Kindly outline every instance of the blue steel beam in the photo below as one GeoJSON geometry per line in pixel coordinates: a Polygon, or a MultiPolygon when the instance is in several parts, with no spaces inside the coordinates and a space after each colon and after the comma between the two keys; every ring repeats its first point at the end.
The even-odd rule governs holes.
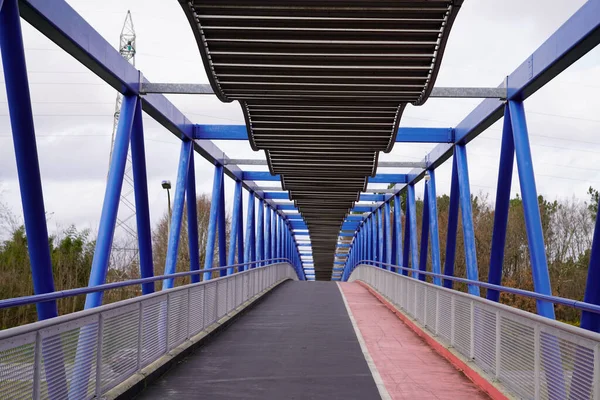
{"type": "Polygon", "coordinates": [[[284,200],[290,200],[289,192],[266,192],[264,193],[264,197],[265,199],[284,200]]]}
{"type": "MultiPolygon", "coordinates": [[[[427,269],[428,250],[429,238],[429,222],[430,218],[429,211],[429,181],[426,180],[424,187],[423,210],[422,214],[420,250],[419,267],[419,271],[426,271],[427,269]]],[[[418,274],[418,279],[425,282],[426,275],[422,274],[418,274]]]]}
{"type": "MultiPolygon", "coordinates": [[[[50,293],[55,291],[49,245],[44,202],[30,95],[19,10],[16,0],[8,0],[0,10],[0,44],[14,148],[24,217],[28,251],[31,266],[34,294],[50,293]]],[[[58,316],[56,301],[36,304],[38,319],[42,320],[58,316]]]]}
{"type": "MultiPolygon", "coordinates": [[[[357,222],[344,222],[342,225],[341,230],[346,231],[355,231],[359,225],[359,223],[357,222]]],[[[291,228],[295,230],[307,230],[308,228],[304,222],[305,221],[299,221],[295,220],[297,221],[290,221],[291,228]]]]}
{"type": "MultiPolygon", "coordinates": [[[[218,243],[219,267],[226,267],[226,227],[225,196],[224,189],[225,185],[223,180],[221,186],[220,195],[219,193],[218,220],[218,243]]],[[[222,268],[219,272],[219,276],[223,277],[227,275],[227,270],[222,268]]]]}
{"type": "MultiPolygon", "coordinates": [[[[450,194],[450,200],[448,214],[446,246],[446,254],[444,268],[444,275],[449,276],[453,276],[454,272],[456,248],[456,243],[458,227],[459,201],[459,192],[458,171],[456,163],[456,155],[452,159],[451,185],[450,194]]],[[[454,281],[446,279],[443,282],[443,286],[452,290],[454,281]]]]}
{"type": "MultiPolygon", "coordinates": [[[[592,246],[590,257],[589,266],[583,302],[591,304],[600,305],[600,291],[598,287],[600,283],[600,219],[597,214],[593,237],[592,246]]],[[[580,327],[585,329],[600,333],[600,314],[586,311],[582,312],[580,327]]]]}
{"type": "Polygon", "coordinates": [[[395,253],[395,259],[393,260],[393,264],[400,265],[403,258],[402,255],[402,234],[401,211],[401,202],[400,195],[396,194],[394,197],[394,227],[395,233],[393,241],[394,241],[395,253]]]}
{"type": "MultiPolygon", "coordinates": [[[[454,133],[452,128],[399,127],[396,137],[396,142],[444,143],[454,143],[454,133]]],[[[248,141],[248,133],[245,125],[224,125],[200,124],[194,126],[194,139],[203,140],[239,140],[248,141]]]]}
{"type": "MultiPolygon", "coordinates": [[[[253,234],[254,236],[255,206],[254,208],[255,198],[253,192],[250,192],[248,197],[246,231],[245,240],[245,244],[244,263],[249,263],[253,261],[252,257],[254,245],[253,234]]],[[[247,268],[242,268],[243,271],[247,268]]]]}
{"type": "MultiPolygon", "coordinates": [[[[515,149],[524,213],[532,267],[533,281],[535,291],[542,294],[552,295],[550,280],[545,250],[543,233],[533,166],[523,103],[516,101],[509,101],[508,105],[515,149]]],[[[554,319],[555,315],[553,304],[548,302],[537,301],[538,314],[554,319]]]]}
{"type": "Polygon", "coordinates": [[[384,229],[382,215],[382,209],[378,208],[376,213],[377,225],[377,241],[378,247],[377,260],[383,262],[384,262],[384,229]]]}
{"type": "Polygon", "coordinates": [[[264,252],[265,258],[269,259],[272,258],[271,249],[271,212],[271,208],[267,205],[265,212],[265,216],[264,237],[264,252]]]}
{"type": "MultiPolygon", "coordinates": [[[[178,255],[181,228],[183,217],[186,189],[188,181],[188,175],[191,155],[192,151],[192,141],[182,141],[180,155],[176,186],[173,205],[173,209],[171,217],[167,252],[164,273],[167,276],[176,272],[177,255],[178,255]]],[[[163,282],[163,290],[169,289],[173,288],[174,279],[168,279],[163,282]]]]}
{"type": "MultiPolygon", "coordinates": [[[[506,235],[510,204],[510,196],[514,158],[514,145],[513,134],[510,117],[509,108],[505,106],[501,147],[496,199],[494,211],[494,223],[493,228],[488,282],[497,285],[501,285],[505,250],[506,235]]],[[[487,291],[487,299],[498,302],[500,298],[500,293],[496,290],[491,289],[487,291]]]]}
{"type": "MultiPolygon", "coordinates": [[[[122,104],[109,171],[95,249],[88,286],[95,286],[105,283],[106,275],[108,268],[109,258],[113,240],[126,162],[137,99],[134,95],[124,96],[122,104]]],[[[86,296],[85,308],[88,309],[102,305],[102,293],[91,293],[86,296]]]]}
{"type": "MultiPolygon", "coordinates": [[[[506,82],[502,81],[501,88],[506,84],[509,98],[523,100],[529,97],[600,43],[600,0],[589,0],[558,29],[515,70],[507,76],[506,82]]],[[[502,117],[504,104],[496,99],[485,99],[454,128],[455,143],[468,143],[502,117]]],[[[454,144],[440,144],[433,149],[422,161],[427,163],[430,168],[436,168],[452,156],[454,144]]],[[[417,182],[424,177],[425,173],[422,169],[417,168],[408,172],[412,182],[417,182]]]]}
{"type": "MultiPolygon", "coordinates": [[[[25,226],[34,292],[35,296],[55,292],[41,179],[32,110],[22,32],[17,0],[8,0],[3,4],[0,0],[0,48],[5,81],[9,112],[25,226]]],[[[50,398],[67,398],[68,392],[60,337],[44,338],[41,351],[48,365],[45,365],[47,390],[50,398]]],[[[38,321],[58,316],[56,300],[36,303],[38,321]]],[[[119,125],[121,137],[119,142],[125,141],[124,125],[119,125]]],[[[135,103],[127,105],[133,114],[135,103]]],[[[112,167],[113,179],[119,174],[112,167]]],[[[103,207],[103,217],[107,216],[103,207]]]]}
{"type": "MultiPolygon", "coordinates": [[[[476,246],[473,221],[472,216],[472,207],[470,189],[468,165],[467,154],[465,145],[457,145],[455,148],[455,154],[458,178],[459,198],[461,212],[463,232],[463,238],[465,254],[467,280],[478,281],[478,269],[476,251],[476,246]]],[[[480,295],[479,287],[474,285],[469,285],[468,289],[469,293],[476,296],[480,295]]]]}
{"type": "MultiPolygon", "coordinates": [[[[190,265],[190,271],[196,271],[200,269],[199,248],[198,220],[197,213],[196,185],[195,182],[195,173],[194,152],[190,150],[190,157],[187,178],[186,200],[187,208],[188,246],[190,265]]],[[[200,282],[200,274],[195,274],[191,276],[191,283],[196,283],[200,282]]],[[[142,251],[140,247],[140,260],[142,257],[142,251]]],[[[141,119],[141,110],[139,110],[140,114],[141,119]]]]}
{"type": "MultiPolygon", "coordinates": [[[[243,171],[242,177],[244,181],[281,181],[280,175],[273,175],[267,171],[243,171]]],[[[368,178],[369,183],[408,183],[408,175],[404,174],[378,174],[374,177],[368,178]]]]}
{"type": "MultiPolygon", "coordinates": [[[[223,167],[220,165],[216,165],[215,168],[213,182],[211,206],[209,218],[209,224],[207,230],[207,236],[204,269],[212,269],[213,267],[215,246],[217,225],[218,225],[218,210],[220,202],[221,186],[223,186],[223,167]]],[[[212,272],[205,272],[203,276],[203,281],[211,280],[212,272]]],[[[248,262],[245,259],[244,262],[248,262]]]]}
{"type": "MultiPolygon", "coordinates": [[[[417,234],[416,200],[414,185],[410,184],[408,187],[407,196],[407,213],[406,211],[407,219],[406,224],[410,234],[406,236],[409,238],[409,250],[405,250],[407,257],[410,251],[412,271],[416,271],[418,269],[419,261],[417,234]]],[[[416,272],[413,272],[412,277],[416,279],[417,277],[416,272]]],[[[407,267],[408,263],[406,263],[407,267]]]]}
{"type": "MultiPolygon", "coordinates": [[[[134,66],[125,60],[114,46],[105,39],[80,15],[65,0],[19,0],[19,9],[21,17],[116,90],[122,94],[139,94],[140,80],[144,83],[149,83],[134,66]]],[[[194,124],[172,103],[162,94],[148,94],[143,97],[142,104],[143,111],[180,139],[194,139],[194,124]]],[[[228,163],[229,159],[221,149],[209,140],[194,140],[194,150],[211,163],[224,165],[224,173],[234,179],[242,180],[242,171],[238,166],[228,163]]],[[[254,190],[252,182],[243,182],[245,189],[252,190],[259,199],[264,195],[261,190],[254,190]]]]}
{"type": "MultiPolygon", "coordinates": [[[[264,245],[264,200],[259,199],[258,204],[258,210],[257,221],[258,221],[256,230],[257,234],[256,247],[257,260],[265,260],[264,245]]],[[[258,267],[263,264],[255,264],[254,267],[258,267]]]]}
{"type": "MultiPolygon", "coordinates": [[[[441,274],[441,265],[440,248],[438,224],[437,201],[435,171],[429,171],[430,179],[428,186],[429,210],[429,225],[431,248],[432,272],[436,274],[441,274]]],[[[437,285],[442,285],[439,276],[434,276],[433,283],[437,285]]]]}
{"type": "MultiPolygon", "coordinates": [[[[233,206],[231,228],[229,248],[227,263],[227,265],[235,265],[236,245],[239,246],[243,243],[239,239],[239,234],[237,233],[243,229],[241,208],[243,207],[243,201],[242,197],[243,189],[241,181],[235,181],[234,201],[233,206]]],[[[227,268],[227,275],[230,275],[234,273],[234,268],[227,268]]]]}
{"type": "MultiPolygon", "coordinates": [[[[361,193],[358,201],[371,202],[378,202],[388,200],[386,199],[390,197],[383,194],[367,194],[361,193]]],[[[290,197],[289,192],[264,192],[264,199],[279,200],[291,200],[290,197]]],[[[265,176],[261,174],[260,177],[262,178],[265,176]]],[[[375,188],[373,191],[377,191],[375,188]]]]}
{"type": "Polygon", "coordinates": [[[385,245],[385,262],[391,265],[392,259],[392,241],[391,220],[391,208],[389,201],[385,203],[384,212],[385,210],[384,219],[384,225],[385,229],[384,231],[385,237],[384,241],[385,245]]]}
{"type": "MultiPolygon", "coordinates": [[[[141,101],[138,98],[135,112],[130,142],[131,149],[132,169],[134,185],[137,230],[140,267],[140,277],[145,278],[154,276],[154,269],[152,249],[152,237],[149,206],[146,162],[141,101]]],[[[142,285],[142,294],[154,293],[154,284],[150,283],[146,283],[142,285]]],[[[195,265],[193,260],[190,258],[191,265],[195,265]]],[[[195,194],[195,181],[193,188],[195,194]]],[[[197,229],[196,231],[196,244],[197,242],[197,229]]],[[[188,190],[190,187],[190,183],[188,183],[188,190]]]]}
{"type": "Polygon", "coordinates": [[[454,130],[451,128],[422,128],[400,127],[397,133],[395,142],[397,143],[401,142],[420,143],[454,143],[454,130]]]}

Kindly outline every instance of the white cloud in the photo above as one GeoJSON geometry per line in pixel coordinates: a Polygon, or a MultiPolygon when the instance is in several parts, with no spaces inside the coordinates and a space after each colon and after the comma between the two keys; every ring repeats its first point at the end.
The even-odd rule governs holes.
{"type": "MultiPolygon", "coordinates": [[[[72,224],[95,230],[99,219],[107,170],[115,95],[113,90],[24,22],[24,33],[43,181],[46,209],[53,214],[51,221],[62,226],[72,224]]],[[[584,196],[588,185],[600,187],[600,171],[594,162],[600,150],[600,142],[597,138],[600,122],[596,121],[600,102],[596,94],[600,73],[600,52],[595,50],[526,102],[539,193],[552,197],[584,196]]],[[[574,12],[585,1],[539,0],[471,0],[465,2],[454,26],[437,83],[441,86],[496,86],[574,12]]],[[[177,1],[141,0],[109,0],[98,2],[70,0],[70,4],[79,12],[109,41],[116,45],[126,11],[131,9],[138,38],[136,66],[153,82],[207,82],[199,53],[189,25],[177,1]]],[[[165,194],[159,184],[164,178],[175,182],[180,141],[155,122],[145,117],[146,146],[152,220],[156,221],[166,206],[165,194]]],[[[495,192],[498,164],[501,122],[468,145],[472,191],[495,192]]],[[[402,121],[402,126],[454,126],[477,104],[476,100],[431,99],[422,107],[408,107],[402,121]]],[[[238,103],[222,104],[213,96],[168,96],[194,122],[221,124],[244,123],[238,103]]],[[[5,92],[0,90],[0,181],[3,185],[2,199],[19,214],[21,209],[5,92]]],[[[422,158],[434,146],[401,144],[380,159],[416,161],[422,158]]],[[[241,142],[218,142],[219,146],[232,158],[263,158],[265,154],[252,152],[248,144],[241,142]]],[[[211,192],[213,172],[209,163],[197,157],[196,170],[198,193],[211,192]]],[[[447,162],[438,172],[438,194],[448,193],[450,168],[447,162]]],[[[228,197],[233,192],[233,185],[227,182],[228,197]]],[[[512,191],[518,191],[518,182],[515,178],[512,191]]]]}

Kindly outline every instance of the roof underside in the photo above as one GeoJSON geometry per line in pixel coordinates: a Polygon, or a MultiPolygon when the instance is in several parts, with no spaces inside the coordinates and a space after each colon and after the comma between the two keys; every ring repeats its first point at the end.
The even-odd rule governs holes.
{"type": "Polygon", "coordinates": [[[213,90],[222,101],[239,100],[245,116],[251,146],[255,150],[265,150],[270,172],[282,175],[282,183],[302,215],[310,233],[316,279],[330,279],[341,225],[367,184],[368,177],[376,174],[378,152],[391,150],[402,112],[407,103],[419,105],[424,103],[433,87],[449,31],[462,0],[433,1],[323,0],[180,0],[193,28],[213,90]]]}

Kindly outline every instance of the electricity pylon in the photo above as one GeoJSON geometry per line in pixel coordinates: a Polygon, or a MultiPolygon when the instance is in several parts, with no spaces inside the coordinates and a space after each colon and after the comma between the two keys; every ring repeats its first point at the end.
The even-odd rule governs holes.
{"type": "MultiPolygon", "coordinates": [[[[115,237],[111,254],[111,263],[113,267],[120,268],[129,267],[133,262],[137,260],[138,250],[137,246],[136,213],[134,194],[131,154],[128,152],[126,165],[121,193],[119,210],[116,227],[115,237]]],[[[136,36],[130,11],[128,10],[120,36],[119,47],[120,54],[135,67],[136,42],[136,36]]],[[[109,166],[113,154],[116,131],[118,125],[122,101],[122,95],[118,92],[116,100],[110,153],[109,158],[109,166]]]]}

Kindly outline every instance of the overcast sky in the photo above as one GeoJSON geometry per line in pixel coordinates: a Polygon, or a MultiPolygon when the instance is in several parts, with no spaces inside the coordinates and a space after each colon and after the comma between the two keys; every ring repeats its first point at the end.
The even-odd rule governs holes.
{"type": "MultiPolygon", "coordinates": [[[[116,92],[30,26],[23,22],[23,27],[46,209],[49,214],[51,231],[70,225],[97,230],[106,180],[116,92]]],[[[539,193],[552,199],[575,196],[585,199],[588,185],[600,188],[600,170],[596,162],[600,150],[599,129],[600,50],[596,49],[525,102],[539,193]]],[[[496,86],[583,4],[584,0],[466,0],[453,27],[436,86],[496,86]]],[[[131,10],[137,35],[136,65],[149,80],[156,82],[208,83],[199,53],[188,23],[178,2],[174,0],[105,0],[97,2],[70,0],[70,4],[102,35],[116,47],[126,11],[131,10]]],[[[149,118],[144,117],[151,217],[154,224],[166,208],[166,195],[159,184],[164,178],[175,182],[180,143],[174,136],[149,118]]],[[[469,168],[473,192],[487,193],[494,200],[500,147],[501,121],[468,145],[469,168]]],[[[478,104],[478,100],[431,99],[422,107],[407,106],[400,126],[455,126],[478,104]]],[[[22,214],[5,90],[0,92],[0,199],[18,215],[22,214]]],[[[243,117],[238,103],[222,104],[212,96],[170,96],[171,100],[195,123],[243,124],[243,117]]],[[[433,146],[397,144],[392,153],[382,155],[381,160],[420,161],[433,146]]],[[[246,142],[216,142],[232,158],[263,158],[265,154],[252,151],[246,142]]],[[[197,156],[196,171],[198,193],[211,193],[212,166],[197,156]]],[[[449,193],[450,166],[448,162],[438,170],[438,194],[449,193]]],[[[233,183],[226,178],[229,207],[233,183]]],[[[513,193],[518,192],[518,180],[514,179],[513,193]]],[[[422,197],[422,186],[418,185],[418,192],[422,197]]]]}

